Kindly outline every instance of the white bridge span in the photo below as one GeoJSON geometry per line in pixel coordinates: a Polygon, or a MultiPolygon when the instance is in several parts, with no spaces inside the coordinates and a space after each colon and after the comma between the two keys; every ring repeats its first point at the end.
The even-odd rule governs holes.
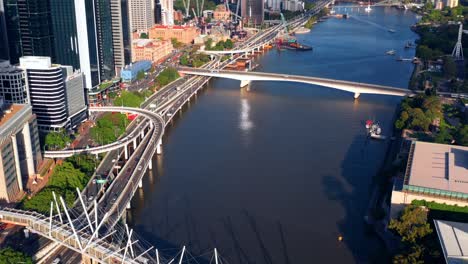
{"type": "Polygon", "coordinates": [[[205,76],[224,78],[239,80],[241,81],[240,87],[243,87],[247,85],[252,81],[281,81],[305,83],[336,89],[353,93],[356,100],[360,94],[374,94],[400,96],[410,96],[415,94],[415,92],[407,89],[373,84],[355,82],[331,79],[305,76],[283,74],[256,72],[230,71],[231,70],[210,70],[195,68],[181,67],[177,70],[183,74],[187,74],[205,76]]]}

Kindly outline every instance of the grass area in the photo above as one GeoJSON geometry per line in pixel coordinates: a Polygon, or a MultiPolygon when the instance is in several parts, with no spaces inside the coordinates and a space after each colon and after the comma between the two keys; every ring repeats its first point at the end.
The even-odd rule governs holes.
{"type": "Polygon", "coordinates": [[[439,220],[453,221],[464,222],[468,222],[468,206],[463,207],[461,206],[450,205],[433,202],[429,202],[424,200],[413,200],[411,204],[418,206],[423,206],[427,207],[430,211],[429,212],[429,219],[432,220],[436,219],[439,220]]]}
{"type": "Polygon", "coordinates": [[[116,106],[121,106],[134,107],[138,108],[145,100],[145,98],[151,95],[153,91],[147,90],[146,90],[142,92],[136,92],[122,91],[119,97],[116,97],[112,103],[116,106]]]}
{"type": "Polygon", "coordinates": [[[99,86],[99,90],[104,90],[110,87],[115,83],[111,81],[109,82],[105,82],[100,84],[99,86]]]}
{"type": "Polygon", "coordinates": [[[118,113],[106,113],[100,118],[96,121],[96,125],[90,129],[90,134],[92,139],[96,142],[102,145],[111,143],[116,141],[118,137],[120,137],[125,131],[127,123],[127,119],[126,115],[118,113]]]}

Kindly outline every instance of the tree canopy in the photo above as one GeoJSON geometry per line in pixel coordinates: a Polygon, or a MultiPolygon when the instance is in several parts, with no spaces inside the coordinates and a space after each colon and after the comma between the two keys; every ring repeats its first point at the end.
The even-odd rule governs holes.
{"type": "Polygon", "coordinates": [[[434,119],[438,118],[442,118],[442,107],[440,99],[436,96],[419,95],[413,98],[406,98],[402,100],[401,107],[401,112],[399,117],[395,123],[395,127],[399,129],[403,129],[408,128],[417,130],[428,131],[430,125],[434,119]]]}
{"type": "Polygon", "coordinates": [[[20,263],[29,264],[33,264],[33,261],[31,257],[27,256],[23,253],[18,251],[13,250],[13,249],[8,247],[0,250],[0,263],[5,264],[16,264],[20,263]]]}
{"type": "Polygon", "coordinates": [[[102,144],[108,144],[116,141],[119,136],[122,135],[125,130],[127,122],[126,121],[127,117],[125,115],[118,113],[107,113],[98,119],[95,126],[90,129],[90,134],[92,139],[96,142],[102,144]]]}
{"type": "Polygon", "coordinates": [[[59,150],[64,148],[69,144],[71,143],[71,140],[64,130],[60,130],[62,131],[48,133],[45,138],[45,146],[50,150],[59,150]]]}
{"type": "Polygon", "coordinates": [[[423,209],[424,208],[412,205],[408,205],[403,211],[401,215],[398,219],[392,219],[389,225],[389,229],[393,230],[401,237],[403,242],[415,243],[427,235],[433,232],[427,220],[427,210],[423,209]]]}
{"type": "Polygon", "coordinates": [[[165,69],[156,77],[156,82],[161,86],[162,86],[166,85],[180,77],[179,74],[175,68],[170,67],[165,69]]]}

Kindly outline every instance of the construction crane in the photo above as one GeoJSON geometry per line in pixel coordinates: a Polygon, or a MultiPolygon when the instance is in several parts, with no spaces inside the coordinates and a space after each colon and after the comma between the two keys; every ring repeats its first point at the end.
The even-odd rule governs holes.
{"type": "Polygon", "coordinates": [[[185,8],[185,16],[188,17],[189,17],[190,4],[190,0],[187,1],[187,2],[184,0],[182,0],[185,8]]]}
{"type": "Polygon", "coordinates": [[[197,24],[198,22],[198,17],[196,13],[194,8],[192,8],[192,10],[195,20],[196,18],[197,24]]]}

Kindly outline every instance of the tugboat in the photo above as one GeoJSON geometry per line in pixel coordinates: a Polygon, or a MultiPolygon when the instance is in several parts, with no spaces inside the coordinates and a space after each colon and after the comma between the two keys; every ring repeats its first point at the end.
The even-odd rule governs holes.
{"type": "Polygon", "coordinates": [[[365,127],[366,127],[368,135],[370,138],[383,140],[386,139],[386,136],[382,135],[381,136],[382,130],[379,124],[371,120],[367,120],[366,123],[365,127]]]}

